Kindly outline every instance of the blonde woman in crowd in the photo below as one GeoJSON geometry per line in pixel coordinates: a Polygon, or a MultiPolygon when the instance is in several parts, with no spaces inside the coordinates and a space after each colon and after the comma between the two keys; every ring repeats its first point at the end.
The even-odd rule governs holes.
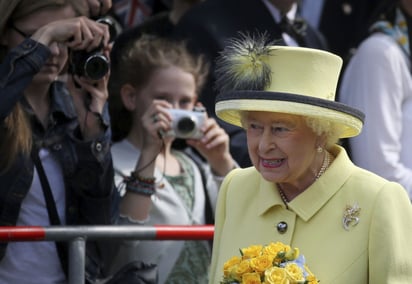
{"type": "MultiPolygon", "coordinates": [[[[97,2],[89,7],[87,1],[49,0],[0,0],[1,63],[0,68],[0,196],[0,226],[30,226],[110,224],[115,212],[113,199],[116,195],[110,148],[111,137],[106,100],[108,96],[107,85],[109,73],[96,81],[72,74],[65,83],[57,80],[67,63],[69,50],[90,51],[102,45],[108,57],[109,30],[107,26],[90,19],[86,15],[104,13],[110,6],[110,1],[97,2]]],[[[0,283],[65,283],[68,259],[66,243],[55,242],[3,242],[0,247],[0,283]]],[[[87,264],[86,275],[93,280],[99,272],[102,261],[100,248],[94,241],[87,245],[87,264]]]]}

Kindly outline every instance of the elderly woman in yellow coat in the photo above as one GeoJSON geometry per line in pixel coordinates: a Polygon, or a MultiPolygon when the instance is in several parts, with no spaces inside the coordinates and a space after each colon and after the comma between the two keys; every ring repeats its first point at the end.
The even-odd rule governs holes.
{"type": "Polygon", "coordinates": [[[226,177],[220,190],[217,207],[210,284],[235,283],[223,278],[223,268],[226,261],[239,254],[239,249],[255,245],[266,245],[275,241],[298,248],[316,279],[325,284],[370,283],[412,283],[412,207],[405,190],[401,185],[384,179],[353,164],[344,149],[337,143],[340,138],[356,136],[360,133],[364,118],[362,112],[334,101],[335,92],[342,61],[340,57],[324,51],[295,47],[274,46],[261,38],[244,35],[223,51],[218,62],[218,79],[217,87],[220,92],[216,101],[216,114],[224,121],[244,128],[247,134],[247,147],[254,167],[233,170],[226,177]]]}

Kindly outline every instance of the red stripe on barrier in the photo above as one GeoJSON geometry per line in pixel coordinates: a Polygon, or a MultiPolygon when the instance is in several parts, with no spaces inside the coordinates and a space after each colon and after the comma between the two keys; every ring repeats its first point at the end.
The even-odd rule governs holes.
{"type": "Polygon", "coordinates": [[[156,240],[202,240],[213,239],[214,229],[214,225],[183,226],[169,225],[171,226],[165,225],[155,225],[156,231],[156,240]]]}
{"type": "Polygon", "coordinates": [[[36,226],[31,226],[27,227],[21,226],[17,227],[7,226],[1,226],[0,229],[0,240],[3,241],[24,241],[37,240],[41,240],[45,239],[45,232],[44,227],[36,226]]]}

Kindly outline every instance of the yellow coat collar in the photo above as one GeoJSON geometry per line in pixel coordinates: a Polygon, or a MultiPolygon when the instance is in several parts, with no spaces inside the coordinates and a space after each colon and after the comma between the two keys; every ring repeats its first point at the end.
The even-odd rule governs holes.
{"type": "MultiPolygon", "coordinates": [[[[354,169],[355,167],[348,157],[342,147],[336,145],[332,148],[331,153],[335,158],[333,162],[328,169],[322,176],[303,192],[291,201],[288,205],[289,209],[295,212],[302,220],[307,221],[319,211],[324,205],[335,193],[339,191],[354,169]],[[327,184],[333,184],[337,186],[332,188],[328,187],[327,184]]],[[[280,196],[277,188],[275,184],[266,180],[261,177],[260,180],[258,192],[258,215],[262,215],[274,206],[279,206],[286,207],[283,202],[280,196]]]]}

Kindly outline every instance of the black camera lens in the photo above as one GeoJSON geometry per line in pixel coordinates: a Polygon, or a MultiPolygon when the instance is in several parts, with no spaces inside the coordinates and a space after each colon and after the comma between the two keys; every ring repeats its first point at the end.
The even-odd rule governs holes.
{"type": "Polygon", "coordinates": [[[99,80],[107,74],[110,68],[110,64],[108,58],[98,49],[91,52],[88,52],[81,50],[72,51],[70,55],[69,62],[69,73],[77,75],[86,77],[93,80],[99,80]]]}
{"type": "MultiPolygon", "coordinates": [[[[99,80],[105,76],[109,71],[110,67],[110,63],[108,58],[103,54],[103,47],[102,45],[97,48],[89,52],[82,50],[71,50],[69,57],[69,72],[76,75],[80,76],[84,76],[90,79],[95,80],[99,80]]],[[[96,22],[105,24],[109,27],[110,39],[110,43],[114,40],[118,33],[115,23],[110,17],[104,17],[96,20],[96,22]]]]}
{"type": "Polygon", "coordinates": [[[184,117],[178,121],[177,126],[178,131],[182,133],[183,134],[189,133],[193,131],[195,129],[196,125],[194,121],[189,117],[184,117]]]}
{"type": "Polygon", "coordinates": [[[104,56],[100,54],[95,54],[95,55],[88,57],[83,66],[84,70],[84,75],[93,80],[98,80],[105,76],[109,70],[109,63],[108,59],[104,56]]]}

